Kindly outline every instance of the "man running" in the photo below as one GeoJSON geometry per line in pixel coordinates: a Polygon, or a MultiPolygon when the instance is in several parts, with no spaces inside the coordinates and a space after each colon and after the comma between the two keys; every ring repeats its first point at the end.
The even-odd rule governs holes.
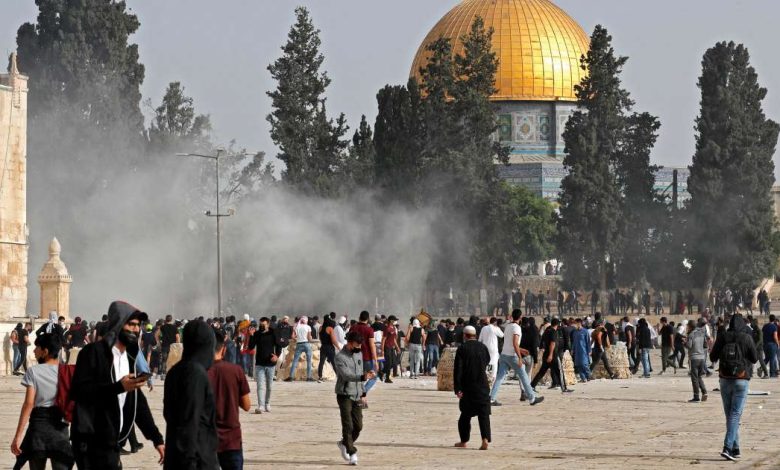
{"type": "Polygon", "coordinates": [[[529,351],[522,349],[519,345],[522,334],[520,326],[518,323],[522,314],[519,309],[515,309],[512,313],[512,321],[507,324],[504,331],[504,345],[499,359],[498,374],[490,395],[492,406],[502,406],[496,399],[501,384],[509,369],[512,369],[519,378],[521,387],[524,391],[525,395],[532,406],[542,402],[545,397],[537,397],[534,391],[524,367],[521,358],[525,355],[529,354],[529,351]]]}

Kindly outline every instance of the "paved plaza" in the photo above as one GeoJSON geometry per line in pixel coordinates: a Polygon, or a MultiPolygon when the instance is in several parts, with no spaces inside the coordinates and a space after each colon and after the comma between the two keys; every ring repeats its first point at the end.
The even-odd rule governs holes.
{"type": "MultiPolygon", "coordinates": [[[[364,414],[365,429],[358,442],[360,466],[372,468],[491,468],[566,468],[582,470],[612,468],[776,468],[780,467],[780,406],[780,380],[751,380],[751,390],[772,392],[767,396],[749,396],[741,431],[742,461],[734,465],[719,458],[725,426],[718,392],[711,391],[708,403],[686,404],[693,392],[685,370],[657,377],[658,366],[652,379],[600,380],[574,386],[576,392],[568,395],[539,386],[547,401],[534,408],[519,400],[519,387],[514,380],[504,384],[498,398],[505,405],[494,409],[492,417],[493,442],[488,452],[478,451],[479,437],[477,423],[473,422],[471,449],[460,450],[451,447],[458,439],[456,423],[458,416],[457,399],[449,392],[437,392],[434,377],[421,380],[398,379],[394,384],[381,384],[370,394],[370,408],[364,414]]],[[[335,444],[340,437],[339,418],[331,383],[274,383],[272,413],[259,415],[242,412],[246,468],[337,468],[345,465],[335,444]]],[[[1,415],[0,432],[8,449],[24,393],[17,377],[4,377],[0,379],[1,415]]],[[[123,458],[125,469],[156,469],[154,450],[147,441],[140,453],[123,458]]],[[[161,385],[147,395],[157,423],[163,432],[161,385]]],[[[0,468],[10,468],[14,460],[9,450],[0,456],[0,468]]],[[[706,380],[708,390],[718,387],[716,375],[706,380]]],[[[251,382],[253,407],[256,399],[251,382]]]]}

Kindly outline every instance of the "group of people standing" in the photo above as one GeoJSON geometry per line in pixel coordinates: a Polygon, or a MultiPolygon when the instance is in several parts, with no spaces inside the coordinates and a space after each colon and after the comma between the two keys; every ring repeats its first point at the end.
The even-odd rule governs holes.
{"type": "MultiPolygon", "coordinates": [[[[688,367],[693,389],[693,402],[706,401],[708,394],[702,377],[711,373],[706,360],[719,365],[720,387],[727,427],[722,456],[732,461],[740,457],[739,424],[755,362],[766,361],[766,378],[777,378],[778,320],[772,315],[757,335],[758,325],[752,317],[743,318],[741,311],[712,325],[706,317],[676,325],[663,318],[656,329],[643,318],[633,323],[625,316],[616,326],[597,313],[594,318],[548,318],[538,328],[535,320],[516,308],[508,318],[442,320],[425,326],[415,317],[403,332],[395,316],[377,317],[373,323],[365,310],[352,322],[331,312],[321,321],[302,316],[293,320],[262,317],[256,322],[246,318],[237,324],[233,317],[175,323],[170,316],[153,325],[147,314],[124,302],[112,302],[105,319],[81,337],[68,332],[54,315],[36,331],[34,356],[39,364],[26,369],[22,381],[27,390],[11,449],[17,457],[17,467],[44,468],[48,459],[55,470],[77,467],[81,469],[120,469],[123,444],[134,441],[136,428],[152,443],[164,468],[243,468],[243,446],[238,410],[251,411],[249,377],[257,381],[257,414],[271,412],[271,384],[278,379],[293,381],[300,358],[306,357],[307,380],[313,381],[312,342],[319,341],[318,380],[322,378],[323,363],[331,363],[337,377],[334,386],[342,430],[337,446],[344,460],[355,466],[358,460],[357,441],[361,433],[369,393],[379,380],[389,383],[398,375],[403,351],[408,348],[411,378],[435,371],[441,347],[457,346],[453,372],[454,389],[460,408],[458,448],[468,446],[472,418],[478,418],[482,449],[486,451],[492,439],[489,418],[504,380],[511,370],[520,384],[520,398],[533,407],[545,401],[536,388],[549,371],[552,387],[571,394],[562,366],[564,352],[571,352],[579,382],[592,380],[591,373],[599,362],[614,379],[606,351],[619,341],[625,342],[632,371],[650,377],[650,353],[660,336],[662,370],[688,367]],[[159,431],[144,393],[156,371],[164,379],[163,416],[166,422],[165,436],[159,431]],[[292,340],[295,344],[289,377],[277,378],[280,363],[292,340]],[[82,341],[75,367],[64,365],[62,348],[82,341]],[[182,343],[182,359],[168,371],[165,366],[173,344],[182,343]],[[244,356],[251,357],[252,368],[246,368],[244,356]],[[676,348],[678,340],[684,347],[681,355],[676,348]]],[[[27,333],[15,332],[16,345],[28,344],[32,327],[22,328],[27,333]]]]}

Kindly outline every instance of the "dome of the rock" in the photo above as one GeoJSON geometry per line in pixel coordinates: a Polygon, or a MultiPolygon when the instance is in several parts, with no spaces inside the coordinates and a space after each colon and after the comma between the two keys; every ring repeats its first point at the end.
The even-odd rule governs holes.
{"type": "Polygon", "coordinates": [[[461,37],[468,33],[476,16],[483,17],[486,29],[491,27],[495,30],[492,41],[493,49],[500,61],[496,77],[496,93],[490,98],[494,101],[575,101],[574,86],[580,83],[584,73],[580,66],[580,57],[588,51],[589,37],[579,25],[564,11],[548,0],[464,0],[443,17],[428,34],[418,50],[412,66],[411,75],[419,79],[419,70],[426,64],[428,57],[426,46],[440,37],[452,38],[454,53],[462,52],[461,37]]]}

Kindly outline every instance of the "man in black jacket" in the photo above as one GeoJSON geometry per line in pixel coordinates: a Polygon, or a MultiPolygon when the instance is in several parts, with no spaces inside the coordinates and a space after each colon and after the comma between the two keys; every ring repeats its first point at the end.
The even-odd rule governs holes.
{"type": "Polygon", "coordinates": [[[741,314],[734,314],[730,319],[728,331],[718,335],[710,354],[710,361],[718,361],[720,382],[721,397],[726,418],[726,431],[723,450],[720,455],[728,460],[734,461],[740,457],[739,436],[740,421],[746,400],[753,366],[758,361],[758,355],[746,324],[741,314]]]}
{"type": "Polygon", "coordinates": [[[263,412],[270,412],[271,408],[270,404],[272,385],[274,379],[275,369],[281,354],[282,349],[277,339],[276,330],[270,328],[269,319],[264,317],[259,320],[259,325],[258,329],[250,339],[249,348],[255,350],[255,378],[257,385],[256,389],[257,397],[257,407],[254,414],[260,414],[263,412]]]}
{"type": "Polygon", "coordinates": [[[213,363],[216,340],[213,329],[202,320],[194,320],[187,323],[183,331],[183,349],[181,361],[171,368],[166,378],[163,405],[163,413],[166,423],[167,457],[164,464],[164,470],[177,470],[214,469],[219,468],[217,456],[218,438],[216,428],[215,400],[207,372],[213,363]]]}
{"type": "Polygon", "coordinates": [[[147,315],[129,304],[117,301],[110,304],[106,326],[106,333],[100,341],[85,346],[79,354],[69,394],[75,405],[71,433],[71,439],[77,467],[82,470],[121,469],[120,451],[135,423],[147,439],[152,441],[159,454],[161,464],[166,454],[162,436],[155,424],[141,387],[146,383],[147,377],[135,377],[135,357],[139,353],[138,338],[141,322],[148,321],[147,315]]]}

